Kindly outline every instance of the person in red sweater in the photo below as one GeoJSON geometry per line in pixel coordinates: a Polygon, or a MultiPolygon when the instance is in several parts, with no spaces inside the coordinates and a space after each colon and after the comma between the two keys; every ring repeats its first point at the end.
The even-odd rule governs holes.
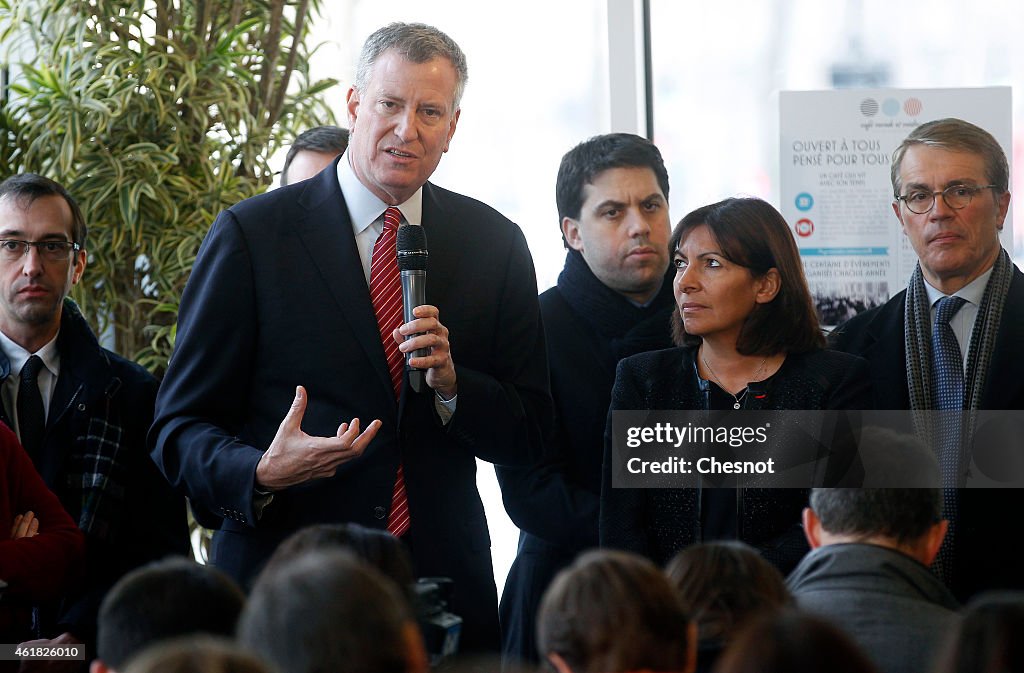
{"type": "Polygon", "coordinates": [[[31,605],[52,599],[60,595],[73,580],[84,556],[84,536],[64,509],[58,499],[46,486],[12,431],[0,423],[0,580],[7,584],[0,597],[0,642],[16,643],[34,635],[29,631],[31,605]]]}

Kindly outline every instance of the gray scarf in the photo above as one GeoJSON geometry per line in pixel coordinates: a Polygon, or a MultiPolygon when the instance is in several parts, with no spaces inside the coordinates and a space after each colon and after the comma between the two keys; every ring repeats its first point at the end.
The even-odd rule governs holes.
{"type": "MultiPolygon", "coordinates": [[[[990,365],[996,337],[1013,273],[1013,265],[1006,251],[1001,249],[983,295],[971,336],[965,375],[964,410],[974,411],[979,409],[985,381],[990,365]]],[[[930,305],[919,263],[915,268],[907,290],[905,310],[905,344],[910,408],[915,411],[924,411],[936,408],[932,399],[931,360],[931,328],[930,305]]],[[[923,421],[920,414],[915,414],[915,422],[924,437],[931,437],[930,424],[923,421]]],[[[972,437],[974,421],[972,413],[965,416],[965,437],[972,437]]]]}

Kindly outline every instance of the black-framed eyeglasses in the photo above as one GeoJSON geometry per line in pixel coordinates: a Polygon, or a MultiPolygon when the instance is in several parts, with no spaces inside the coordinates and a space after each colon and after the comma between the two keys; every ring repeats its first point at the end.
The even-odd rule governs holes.
{"type": "Polygon", "coordinates": [[[903,202],[910,211],[916,214],[924,214],[929,212],[934,206],[936,196],[941,194],[946,205],[950,208],[956,210],[966,208],[977,193],[985,189],[997,189],[997,185],[974,186],[968,185],[952,185],[943,190],[935,191],[914,190],[904,195],[897,195],[895,200],[903,202]]]}
{"type": "Polygon", "coordinates": [[[42,258],[49,262],[68,262],[70,252],[80,250],[80,245],[75,242],[60,240],[29,241],[14,239],[0,239],[0,259],[9,262],[17,261],[23,258],[28,252],[29,248],[34,247],[42,258]]]}

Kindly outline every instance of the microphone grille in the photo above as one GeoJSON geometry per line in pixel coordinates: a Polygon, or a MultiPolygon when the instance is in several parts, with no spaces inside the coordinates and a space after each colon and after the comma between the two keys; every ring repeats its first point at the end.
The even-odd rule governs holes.
{"type": "Polygon", "coordinates": [[[427,266],[427,245],[425,232],[423,226],[406,224],[399,227],[396,242],[398,266],[401,271],[425,271],[427,266]]]}

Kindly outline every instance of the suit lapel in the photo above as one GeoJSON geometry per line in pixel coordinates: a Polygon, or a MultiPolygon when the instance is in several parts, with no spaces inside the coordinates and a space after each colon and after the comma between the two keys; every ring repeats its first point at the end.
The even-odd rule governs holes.
{"type": "Polygon", "coordinates": [[[902,409],[909,408],[909,394],[907,386],[907,372],[904,336],[904,316],[906,296],[904,291],[899,300],[887,302],[867,326],[867,331],[870,341],[860,355],[869,361],[876,400],[876,409],[902,409]]]}
{"type": "MultiPolygon", "coordinates": [[[[1024,404],[1024,392],[1021,388],[1024,377],[1024,359],[1016,357],[1016,351],[1024,341],[1024,293],[1024,274],[1015,269],[1006,303],[981,402],[982,409],[1008,409],[1017,408],[1024,404]]],[[[905,291],[898,301],[887,303],[867,326],[870,342],[860,354],[870,361],[877,406],[880,409],[898,409],[909,408],[909,395],[907,391],[905,346],[903,341],[905,300],[905,291]]]]}
{"type": "Polygon", "coordinates": [[[378,326],[352,230],[351,220],[334,170],[325,170],[309,181],[299,200],[302,211],[295,228],[313,263],[319,272],[337,305],[339,324],[347,324],[392,400],[394,395],[378,326]]]}
{"type": "MultiPolygon", "coordinates": [[[[428,256],[426,297],[428,303],[441,308],[446,301],[450,291],[452,279],[457,277],[460,260],[459,251],[464,242],[460,242],[458,233],[460,229],[457,217],[444,201],[442,191],[427,182],[423,189],[423,221],[427,242],[428,256]]],[[[444,322],[443,312],[440,319],[444,322]]]]}

